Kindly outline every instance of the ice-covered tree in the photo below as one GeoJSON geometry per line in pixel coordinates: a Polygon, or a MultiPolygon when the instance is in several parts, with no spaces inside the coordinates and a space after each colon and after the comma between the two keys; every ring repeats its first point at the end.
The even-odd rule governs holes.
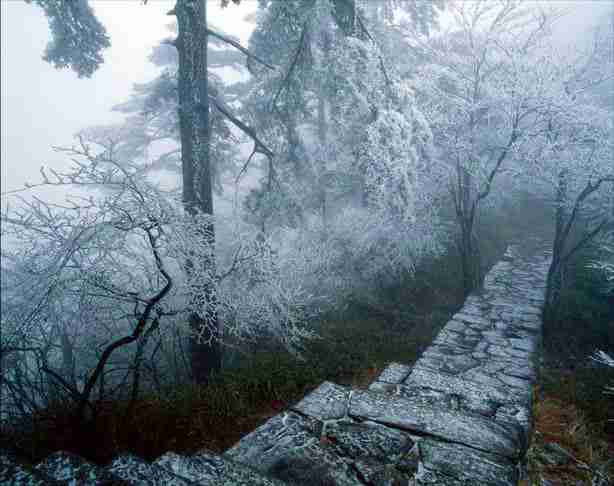
{"type": "MultiPolygon", "coordinates": [[[[212,104],[237,126],[257,140],[254,132],[232,114],[231,110],[210,91],[208,79],[208,46],[210,34],[224,40],[245,53],[249,53],[236,42],[212,31],[207,24],[207,0],[177,0],[175,7],[168,13],[177,17],[178,37],[170,43],[176,47],[178,55],[178,65],[176,94],[181,156],[181,167],[184,211],[194,217],[201,213],[213,216],[213,195],[214,173],[211,155],[211,109],[212,104]]],[[[95,17],[87,1],[36,0],[49,18],[53,37],[45,59],[61,67],[70,67],[81,76],[90,76],[102,61],[100,51],[109,44],[104,29],[95,17]]],[[[209,310],[203,316],[194,314],[190,317],[191,327],[195,338],[191,340],[191,360],[193,364],[193,375],[197,382],[204,382],[213,371],[219,369],[221,361],[220,349],[217,343],[218,323],[215,285],[210,282],[203,281],[199,292],[209,303],[209,310]]],[[[193,272],[196,266],[210,267],[209,273],[215,274],[215,258],[212,250],[209,257],[197,261],[187,258],[185,268],[188,273],[193,272]]],[[[215,233],[212,218],[199,219],[202,225],[201,238],[211,246],[215,245],[215,233]]],[[[163,81],[155,86],[161,90],[173,88],[163,81]]],[[[267,148],[259,144],[261,151],[267,148]]]]}
{"type": "Polygon", "coordinates": [[[48,19],[52,38],[46,48],[43,59],[59,69],[69,68],[75,71],[79,77],[90,77],[103,62],[102,51],[110,46],[110,40],[104,27],[95,16],[87,0],[24,0],[28,3],[34,3],[43,9],[48,19]]]}
{"type": "MultiPolygon", "coordinates": [[[[592,357],[593,360],[601,364],[614,369],[614,357],[611,355],[601,350],[594,353],[592,357]]],[[[609,395],[614,396],[614,384],[606,386],[604,393],[609,395]]]]}
{"type": "Polygon", "coordinates": [[[531,135],[531,139],[521,151],[524,166],[530,179],[525,181],[528,187],[548,197],[552,203],[554,215],[552,261],[548,274],[546,301],[547,319],[555,315],[566,267],[577,252],[602,238],[606,241],[614,224],[614,209],[612,197],[614,193],[614,124],[613,119],[614,105],[608,104],[600,94],[601,86],[611,84],[614,59],[610,56],[603,56],[603,49],[611,51],[612,34],[608,40],[602,39],[592,45],[590,49],[561,55],[554,47],[546,48],[537,56],[528,59],[531,71],[539,74],[539,82],[548,89],[540,98],[540,104],[536,106],[536,126],[531,135]]]}
{"type": "Polygon", "coordinates": [[[464,289],[467,293],[478,284],[480,277],[476,222],[481,206],[499,194],[493,189],[498,178],[517,163],[519,148],[530,142],[536,123],[536,111],[548,94],[549,84],[533,68],[531,55],[539,50],[547,34],[551,18],[543,12],[532,9],[527,3],[509,0],[495,1],[459,1],[449,3],[451,22],[447,31],[419,43],[425,59],[415,78],[416,87],[423,103],[421,107],[432,127],[439,160],[449,173],[449,185],[459,229],[458,246],[461,257],[464,289]]]}
{"type": "MultiPolygon", "coordinates": [[[[374,32],[384,16],[370,14],[371,3],[319,0],[295,2],[271,1],[262,2],[257,26],[250,40],[250,49],[268,62],[275,63],[278,69],[253,68],[256,84],[246,105],[251,117],[276,153],[275,165],[266,167],[260,188],[253,191],[246,200],[247,208],[262,227],[274,228],[277,224],[306,229],[317,219],[328,235],[340,227],[339,219],[348,216],[350,206],[362,207],[364,211],[351,211],[358,226],[371,226],[363,220],[370,217],[382,223],[382,227],[399,222],[406,248],[414,243],[415,257],[423,240],[408,235],[423,230],[433,238],[434,233],[425,222],[430,205],[430,129],[417,107],[411,85],[401,79],[387,59],[374,32]]],[[[380,253],[403,245],[379,245],[380,253]]],[[[408,258],[401,267],[406,268],[417,260],[408,258]]],[[[382,2],[390,8],[396,8],[398,2],[382,2]]],[[[378,252],[377,245],[370,249],[378,252]]]]}
{"type": "MultiPolygon", "coordinates": [[[[310,337],[308,318],[324,303],[313,296],[305,282],[307,260],[298,253],[280,259],[273,254],[275,241],[262,240],[255,228],[232,221],[219,223],[218,248],[203,239],[202,228],[211,223],[211,215],[186,213],[176,191],[166,192],[149,179],[147,166],[112,159],[113,149],[82,137],[76,147],[61,150],[75,161],[71,169],[62,173],[44,169],[42,181],[23,190],[33,191],[40,187],[59,187],[73,194],[62,204],[46,202],[36,196],[17,205],[4,205],[2,217],[2,334],[0,344],[3,393],[10,393],[11,413],[20,408],[25,415],[59,396],[77,403],[80,417],[96,410],[96,400],[117,397],[136,398],[140,388],[174,384],[173,376],[184,377],[195,371],[177,366],[181,346],[176,333],[187,335],[190,315],[197,315],[205,321],[210,303],[202,293],[202,285],[215,287],[221,335],[238,340],[262,337],[280,340],[289,350],[298,351],[304,338],[310,337]],[[185,262],[216,259],[215,273],[212,266],[194,265],[190,272],[185,272],[185,262]]],[[[207,328],[199,327],[204,342],[214,338],[207,328]]]]}

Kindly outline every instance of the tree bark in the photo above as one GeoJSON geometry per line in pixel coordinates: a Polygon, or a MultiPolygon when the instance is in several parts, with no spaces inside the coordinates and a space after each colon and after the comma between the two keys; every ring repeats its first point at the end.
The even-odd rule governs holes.
{"type": "Polygon", "coordinates": [[[561,171],[558,176],[558,180],[556,196],[555,219],[555,230],[552,253],[552,259],[547,276],[544,316],[546,322],[551,322],[556,319],[560,300],[560,295],[562,288],[563,255],[566,245],[566,240],[565,229],[566,225],[565,204],[567,200],[567,171],[561,171]]]}
{"type": "MultiPolygon", "coordinates": [[[[207,74],[207,56],[208,38],[206,0],[177,0],[174,12],[178,22],[178,36],[176,44],[179,56],[178,92],[183,184],[183,201],[186,212],[193,216],[201,213],[213,216],[212,173],[209,153],[210,137],[208,79],[207,74]]],[[[210,218],[200,229],[204,244],[211,248],[209,256],[193,262],[191,258],[185,263],[188,276],[195,270],[194,265],[199,265],[210,278],[198,283],[198,292],[206,303],[202,312],[192,312],[189,318],[189,323],[192,333],[189,350],[192,378],[197,383],[206,383],[214,372],[219,371],[221,367],[221,351],[219,343],[219,328],[215,282],[215,235],[213,222],[210,218]]]]}
{"type": "Polygon", "coordinates": [[[457,205],[457,218],[460,228],[460,238],[459,247],[461,259],[461,264],[463,291],[465,298],[479,285],[480,277],[480,266],[479,255],[474,240],[475,211],[472,210],[473,200],[471,196],[471,175],[466,169],[459,166],[457,169],[457,192],[458,196],[457,205]]]}
{"type": "Polygon", "coordinates": [[[74,347],[68,335],[68,331],[63,323],[59,329],[60,335],[60,341],[62,356],[62,374],[67,381],[75,388],[77,388],[76,373],[76,363],[74,355],[74,347]]]}

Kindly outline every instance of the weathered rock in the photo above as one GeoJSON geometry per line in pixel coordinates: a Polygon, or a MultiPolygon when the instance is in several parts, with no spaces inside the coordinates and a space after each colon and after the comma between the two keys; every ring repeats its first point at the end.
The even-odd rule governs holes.
{"type": "Polygon", "coordinates": [[[517,467],[511,460],[496,455],[483,452],[457,444],[444,443],[428,439],[419,441],[419,446],[421,466],[425,469],[459,481],[466,485],[476,485],[508,486],[517,483],[518,479],[517,467]]]}
{"type": "MultiPolygon", "coordinates": [[[[477,331],[471,330],[471,333],[454,331],[446,326],[438,335],[434,342],[434,345],[445,345],[460,348],[473,349],[481,339],[481,335],[477,331]]],[[[432,351],[432,346],[426,351],[432,351]]]]}
{"type": "Polygon", "coordinates": [[[500,406],[500,404],[491,400],[486,400],[469,396],[455,394],[440,390],[436,390],[425,387],[399,385],[398,395],[404,397],[420,401],[426,406],[443,406],[458,411],[467,411],[479,414],[488,417],[494,417],[497,410],[500,406]]]}
{"type": "Polygon", "coordinates": [[[488,381],[483,381],[477,382],[439,371],[437,371],[424,367],[419,361],[414,368],[410,376],[404,383],[409,386],[425,386],[434,389],[447,391],[449,393],[466,396],[476,400],[491,400],[498,403],[517,402],[518,398],[511,396],[509,389],[500,384],[495,378],[489,377],[488,381]]]}
{"type": "Polygon", "coordinates": [[[224,453],[224,457],[249,465],[278,479],[298,485],[318,484],[349,485],[359,484],[356,472],[338,453],[337,449],[321,436],[323,424],[291,412],[273,418],[244,438],[236,445],[224,453]]]}
{"type": "Polygon", "coordinates": [[[292,410],[315,418],[321,420],[339,419],[343,417],[347,414],[347,406],[350,390],[335,384],[328,382],[323,382],[320,386],[313,391],[297,404],[291,407],[292,410]]]}
{"type": "Polygon", "coordinates": [[[144,486],[164,484],[166,486],[186,486],[195,484],[194,482],[179,476],[166,469],[156,465],[150,464],[135,456],[131,455],[124,455],[113,460],[107,468],[108,472],[117,477],[132,485],[144,486]]]}
{"type": "Polygon", "coordinates": [[[350,404],[350,416],[361,419],[368,420],[420,434],[427,434],[448,441],[463,444],[473,448],[502,455],[511,458],[518,458],[522,449],[522,438],[516,429],[487,419],[477,414],[449,409],[433,405],[427,408],[418,400],[396,396],[385,395],[367,391],[355,391],[352,396],[350,404]]]}
{"type": "Polygon", "coordinates": [[[399,385],[391,383],[383,382],[379,381],[375,381],[369,385],[368,389],[372,391],[389,394],[392,393],[396,393],[399,385]]]}
{"type": "Polygon", "coordinates": [[[64,481],[68,483],[83,486],[93,486],[97,485],[114,486],[128,485],[129,483],[113,475],[108,471],[76,455],[66,452],[58,452],[49,456],[43,461],[36,466],[36,470],[48,477],[60,481],[64,481]]]}
{"type": "Polygon", "coordinates": [[[63,485],[67,484],[66,482],[54,480],[32,467],[21,463],[11,454],[4,453],[0,453],[0,484],[20,486],[30,486],[63,485]]]}
{"type": "Polygon", "coordinates": [[[398,363],[390,363],[382,372],[376,381],[389,383],[396,384],[401,383],[408,376],[411,371],[411,367],[410,366],[398,363]]]}
{"type": "MultiPolygon", "coordinates": [[[[227,451],[224,456],[236,461],[251,465],[258,470],[291,484],[363,485],[366,477],[372,478],[377,485],[386,478],[392,477],[410,479],[406,470],[396,470],[396,463],[401,461],[414,444],[408,433],[368,421],[358,423],[347,417],[339,419],[328,419],[323,422],[291,412],[280,418],[275,417],[227,451]]],[[[329,396],[344,388],[328,383],[323,396],[329,396]]],[[[322,408],[302,408],[320,416],[322,408]]]]}
{"type": "Polygon", "coordinates": [[[568,464],[574,460],[572,454],[559,444],[555,442],[546,442],[539,452],[538,459],[545,464],[553,466],[562,466],[568,464]]]}
{"type": "Polygon", "coordinates": [[[254,469],[214,454],[202,452],[191,456],[184,456],[174,453],[167,453],[156,460],[153,464],[168,470],[177,475],[203,486],[279,486],[286,484],[272,478],[265,477],[254,469]]]}
{"type": "Polygon", "coordinates": [[[409,434],[402,431],[380,425],[376,423],[368,422],[357,423],[353,422],[335,422],[325,426],[323,433],[325,438],[332,441],[342,451],[344,456],[353,459],[368,457],[374,458],[383,463],[394,462],[413,448],[414,443],[409,434]]]}
{"type": "MultiPolygon", "coordinates": [[[[509,486],[517,484],[519,467],[529,442],[532,429],[532,386],[537,376],[537,355],[541,345],[541,311],[548,260],[541,258],[525,261],[511,248],[502,261],[493,267],[486,277],[483,288],[468,297],[462,309],[453,316],[413,367],[392,362],[370,386],[368,391],[360,391],[325,382],[286,412],[274,417],[241,440],[221,456],[204,451],[191,457],[169,453],[150,464],[132,456],[121,456],[103,470],[69,454],[57,454],[33,469],[0,455],[0,481],[12,484],[93,484],[240,485],[273,486],[290,485],[397,486],[401,485],[462,486],[472,485],[509,486]]],[[[554,446],[545,459],[559,465],[564,460],[563,453],[554,446]]]]}

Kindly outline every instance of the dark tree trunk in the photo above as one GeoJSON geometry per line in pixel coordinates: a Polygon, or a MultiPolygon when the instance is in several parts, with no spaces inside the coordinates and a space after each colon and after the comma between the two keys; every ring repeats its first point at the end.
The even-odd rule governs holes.
{"type": "MultiPolygon", "coordinates": [[[[212,173],[209,152],[210,125],[209,120],[209,99],[207,73],[207,52],[208,40],[207,27],[206,0],[177,0],[175,11],[178,23],[177,47],[179,55],[179,67],[178,86],[183,185],[183,200],[186,211],[193,216],[202,213],[213,216],[212,173]]],[[[198,292],[205,300],[205,309],[200,313],[193,312],[189,318],[190,327],[193,332],[189,347],[190,361],[193,379],[197,383],[207,383],[212,373],[221,369],[221,354],[219,342],[219,328],[215,282],[216,267],[214,254],[215,236],[213,223],[211,219],[200,228],[202,237],[212,250],[208,258],[185,262],[188,274],[194,270],[194,265],[199,265],[210,278],[198,283],[199,287],[198,292]]]]}
{"type": "Polygon", "coordinates": [[[74,347],[68,335],[67,329],[63,325],[60,331],[60,339],[62,355],[62,374],[68,383],[75,388],[77,388],[76,375],[76,361],[74,355],[74,347]]]}
{"type": "Polygon", "coordinates": [[[318,137],[321,148],[321,155],[322,157],[319,177],[320,179],[320,199],[322,222],[326,228],[327,223],[327,196],[325,175],[327,168],[325,152],[325,148],[327,147],[327,125],[326,102],[325,95],[322,85],[320,88],[318,95],[318,137]]]}
{"type": "Polygon", "coordinates": [[[555,230],[552,253],[552,259],[547,276],[544,315],[545,322],[553,322],[557,316],[562,286],[562,275],[564,268],[563,256],[567,241],[567,237],[565,229],[566,225],[566,213],[564,205],[567,199],[567,174],[565,170],[559,174],[556,197],[555,218],[555,230]]]}
{"type": "Polygon", "coordinates": [[[472,208],[474,203],[471,194],[471,176],[467,170],[457,166],[457,185],[456,192],[457,196],[456,205],[457,221],[460,227],[459,246],[461,261],[462,280],[464,297],[466,297],[479,285],[480,279],[480,260],[474,233],[475,219],[475,212],[472,208]]]}

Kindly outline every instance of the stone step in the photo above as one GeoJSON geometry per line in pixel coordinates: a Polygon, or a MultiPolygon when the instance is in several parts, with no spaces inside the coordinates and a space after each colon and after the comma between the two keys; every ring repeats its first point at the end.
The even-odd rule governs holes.
{"type": "Polygon", "coordinates": [[[162,485],[167,486],[186,486],[200,484],[176,474],[170,470],[155,464],[151,464],[136,456],[132,455],[122,455],[113,460],[106,469],[109,473],[131,485],[146,486],[162,485]]]}
{"type": "MultiPolygon", "coordinates": [[[[525,436],[524,447],[528,449],[528,432],[531,420],[531,407],[530,400],[526,403],[519,401],[517,396],[512,396],[508,403],[501,403],[489,397],[472,393],[472,391],[479,383],[466,384],[461,394],[455,392],[461,387],[454,387],[443,389],[432,388],[428,385],[422,386],[406,382],[411,372],[409,366],[396,363],[391,363],[376,380],[372,382],[368,389],[372,391],[405,397],[425,407],[442,406],[455,410],[477,414],[504,424],[516,427],[520,435],[525,436]],[[403,374],[398,370],[404,370],[403,374]]],[[[523,381],[524,388],[529,389],[527,383],[523,381]]]]}
{"type": "Polygon", "coordinates": [[[221,486],[283,486],[287,483],[262,475],[255,469],[233,461],[227,458],[204,451],[192,456],[185,456],[170,452],[157,459],[153,464],[200,485],[221,486]]]}
{"type": "Polygon", "coordinates": [[[518,484],[518,469],[514,461],[466,447],[462,445],[443,442],[425,438],[418,443],[419,453],[420,469],[416,477],[417,484],[423,484],[447,486],[456,484],[481,486],[486,484],[492,486],[506,486],[518,484]]]}
{"type": "Polygon", "coordinates": [[[461,444],[475,449],[513,459],[519,459],[524,450],[525,438],[518,428],[494,420],[461,408],[451,403],[425,402],[421,396],[406,396],[392,395],[369,391],[356,391],[352,395],[349,407],[349,415],[354,419],[367,420],[422,436],[426,435],[448,442],[461,444]]]}
{"type": "Polygon", "coordinates": [[[326,382],[283,413],[273,417],[220,456],[204,451],[190,457],[167,452],[151,465],[136,456],[120,456],[104,469],[68,453],[54,454],[34,468],[21,464],[8,454],[0,454],[0,484],[77,484],[82,485],[117,484],[181,486],[204,485],[306,486],[311,485],[351,486],[405,484],[409,486],[510,486],[518,483],[518,466],[527,450],[532,424],[532,386],[536,379],[536,356],[540,348],[541,311],[548,260],[522,261],[517,252],[510,249],[503,260],[492,268],[485,279],[484,288],[468,297],[462,309],[456,313],[413,367],[399,363],[390,363],[367,390],[356,390],[326,382]]]}
{"type": "Polygon", "coordinates": [[[271,419],[224,453],[225,457],[250,465],[265,473],[294,485],[305,485],[323,484],[351,486],[369,484],[397,484],[408,484],[417,470],[417,462],[410,459],[414,441],[409,433],[369,421],[355,420],[348,415],[348,402],[353,392],[347,388],[326,382],[288,411],[271,419]]]}
{"type": "MultiPolygon", "coordinates": [[[[294,484],[310,484],[310,478],[336,485],[364,484],[366,476],[380,480],[386,477],[394,477],[407,482],[412,479],[419,461],[418,456],[412,460],[410,452],[429,438],[453,444],[457,449],[470,451],[469,457],[486,462],[483,466],[476,465],[475,477],[483,473],[487,479],[493,471],[505,470],[507,478],[515,470],[513,465],[524,450],[525,440],[520,428],[496,419],[496,408],[492,410],[492,417],[485,417],[467,410],[458,410],[435,395],[410,393],[406,396],[375,391],[353,390],[326,382],[283,415],[274,417],[226,452],[226,456],[294,484]]],[[[406,370],[393,376],[391,370],[400,371],[402,365],[396,364],[382,376],[392,381],[403,379],[406,370]]],[[[435,467],[444,463],[436,454],[435,467]]],[[[389,386],[403,387],[389,382],[389,386]]]]}
{"type": "Polygon", "coordinates": [[[61,451],[50,455],[43,461],[37,465],[35,469],[49,477],[59,481],[64,481],[68,483],[83,486],[95,486],[99,485],[112,486],[121,486],[128,485],[129,483],[112,474],[106,469],[96,465],[77,455],[61,451]]]}

